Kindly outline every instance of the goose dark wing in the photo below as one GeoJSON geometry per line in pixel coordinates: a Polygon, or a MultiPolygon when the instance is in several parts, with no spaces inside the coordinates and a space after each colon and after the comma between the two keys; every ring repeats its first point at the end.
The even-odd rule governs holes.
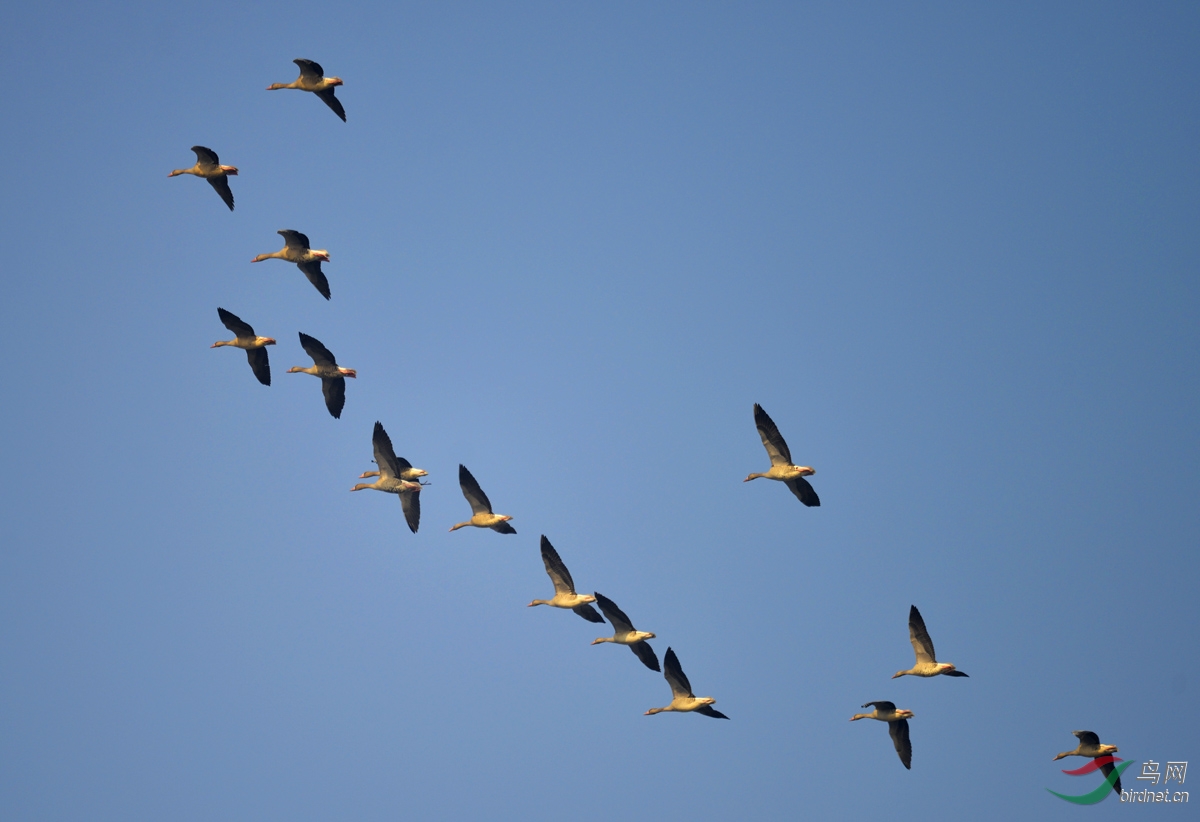
{"type": "Polygon", "coordinates": [[[327,366],[333,368],[337,368],[335,356],[319,341],[312,337],[301,332],[299,335],[301,345],[310,358],[312,358],[315,364],[319,366],[327,366]]]}
{"type": "Polygon", "coordinates": [[[542,534],[540,544],[541,554],[545,569],[554,586],[556,593],[576,594],[572,577],[559,555],[547,538],[542,534]]]}
{"type": "Polygon", "coordinates": [[[888,722],[890,736],[901,761],[907,769],[911,769],[912,749],[909,734],[909,726],[906,718],[888,722]]]}
{"type": "Polygon", "coordinates": [[[390,438],[379,421],[375,422],[372,438],[375,461],[383,476],[393,478],[399,478],[401,470],[398,466],[393,447],[390,438]]]}
{"type": "Polygon", "coordinates": [[[472,508],[473,514],[492,513],[491,503],[473,476],[465,466],[460,463],[459,470],[459,477],[460,487],[464,496],[472,508]]]}
{"type": "Polygon", "coordinates": [[[195,154],[197,158],[197,163],[202,166],[218,166],[219,162],[218,155],[212,150],[206,147],[200,146],[194,146],[190,148],[195,154]]]}
{"type": "Polygon", "coordinates": [[[677,657],[670,646],[664,657],[664,677],[670,685],[674,695],[679,696],[694,697],[690,684],[680,665],[677,657]]]}
{"type": "Polygon", "coordinates": [[[597,603],[604,615],[613,626],[617,632],[628,632],[634,630],[631,622],[627,616],[612,600],[594,591],[597,603]]]}
{"type": "Polygon", "coordinates": [[[915,605],[911,605],[908,623],[910,635],[910,641],[912,645],[917,663],[936,663],[936,657],[934,647],[920,613],[915,605]]]}
{"type": "Polygon", "coordinates": [[[493,530],[502,534],[510,534],[515,535],[517,532],[514,527],[510,525],[507,521],[498,523],[488,526],[493,530]]]}
{"type": "Polygon", "coordinates": [[[697,708],[693,711],[712,718],[721,719],[730,719],[725,715],[710,705],[703,705],[697,708]]]}
{"type": "Polygon", "coordinates": [[[303,272],[308,280],[327,301],[331,298],[331,292],[327,278],[321,269],[321,260],[312,260],[312,261],[297,263],[298,268],[303,272]]]}
{"type": "Polygon", "coordinates": [[[234,210],[234,198],[226,175],[222,174],[223,175],[206,178],[208,182],[220,196],[223,201],[231,211],[234,210]]]}
{"type": "MultiPolygon", "coordinates": [[[[1106,780],[1115,768],[1114,764],[1110,761],[1100,766],[1101,771],[1106,780]]],[[[1120,797],[1122,790],[1119,773],[1114,781],[1112,787],[1114,792],[1120,797]]]]}
{"type": "Polygon", "coordinates": [[[310,245],[309,238],[304,234],[294,230],[286,229],[276,232],[283,237],[286,246],[294,250],[310,250],[310,245]]]}
{"type": "Polygon", "coordinates": [[[661,670],[655,653],[647,641],[641,640],[628,646],[631,650],[646,667],[653,671],[658,672],[661,670]]]}
{"type": "Polygon", "coordinates": [[[570,609],[576,614],[590,622],[595,623],[603,623],[604,619],[589,603],[585,603],[570,609]]]}
{"type": "Polygon", "coordinates": [[[345,378],[341,377],[334,378],[322,378],[322,387],[326,405],[329,412],[334,418],[339,418],[345,403],[345,393],[346,387],[345,378]]]}
{"type": "Polygon", "coordinates": [[[218,307],[218,315],[223,325],[239,339],[245,339],[254,340],[257,336],[251,326],[232,313],[222,308],[218,307]]]}
{"type": "Polygon", "coordinates": [[[399,495],[404,515],[407,523],[412,533],[417,533],[419,525],[420,515],[420,504],[419,497],[420,491],[416,489],[402,491],[399,495]]]}
{"type": "Polygon", "coordinates": [[[891,712],[895,711],[895,704],[889,701],[876,701],[863,704],[861,707],[874,707],[883,712],[891,712]]]}
{"type": "Polygon", "coordinates": [[[790,452],[786,443],[774,422],[757,402],[754,406],[755,423],[761,439],[773,465],[781,464],[786,465],[792,464],[790,452]]]}
{"type": "Polygon", "coordinates": [[[271,380],[268,352],[264,346],[259,348],[246,349],[246,353],[249,364],[255,376],[262,385],[270,386],[271,380]]]}
{"type": "Polygon", "coordinates": [[[292,61],[299,67],[302,77],[311,82],[319,82],[324,76],[323,69],[320,64],[308,59],[299,58],[292,61]]]}
{"type": "Polygon", "coordinates": [[[344,122],[346,121],[346,115],[342,104],[335,96],[334,88],[331,87],[314,93],[344,122]]]}
{"type": "Polygon", "coordinates": [[[812,507],[820,507],[820,502],[819,497],[809,482],[802,477],[796,477],[784,482],[792,492],[805,506],[812,507]]]}

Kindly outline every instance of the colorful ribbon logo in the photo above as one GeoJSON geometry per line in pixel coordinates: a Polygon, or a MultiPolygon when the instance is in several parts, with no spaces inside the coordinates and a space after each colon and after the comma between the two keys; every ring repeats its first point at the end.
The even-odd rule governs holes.
{"type": "Polygon", "coordinates": [[[1064,774],[1075,776],[1085,775],[1099,769],[1105,765],[1112,764],[1118,762],[1122,763],[1112,769],[1100,786],[1087,794],[1076,796],[1066,795],[1047,789],[1052,794],[1066,801],[1081,805],[1088,805],[1097,803],[1104,799],[1110,791],[1114,789],[1114,785],[1124,771],[1133,763],[1129,761],[1125,761],[1109,755],[1094,758],[1084,766],[1074,770],[1063,770],[1064,774]]]}

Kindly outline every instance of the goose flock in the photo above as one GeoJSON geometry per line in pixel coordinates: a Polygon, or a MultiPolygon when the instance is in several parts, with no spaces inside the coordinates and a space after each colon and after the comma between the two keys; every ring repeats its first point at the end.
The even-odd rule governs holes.
{"type": "MultiPolygon", "coordinates": [[[[647,640],[657,638],[655,633],[635,629],[632,621],[614,601],[598,592],[580,594],[566,565],[546,535],[540,537],[541,558],[555,593],[550,599],[533,599],[528,607],[542,605],[568,610],[591,623],[610,623],[613,635],[594,639],[593,644],[612,643],[627,646],[647,669],[662,673],[673,694],[669,705],[647,709],[646,716],[666,712],[696,713],[715,719],[729,719],[713,707],[716,701],[712,696],[696,697],[673,648],[668,647],[661,663],[647,640]]],[[[376,420],[372,434],[373,459],[378,469],[362,473],[358,479],[376,477],[375,482],[355,484],[350,491],[371,489],[399,496],[405,522],[414,535],[420,527],[420,495],[427,484],[420,480],[429,474],[397,455],[384,426],[376,420]]],[[[749,474],[743,482],[764,478],[782,482],[804,507],[820,507],[819,495],[807,478],[816,474],[814,468],[794,464],[788,444],[767,412],[757,403],[752,406],[755,426],[771,464],[766,472],[749,474]]],[[[320,378],[326,409],[334,419],[340,418],[346,399],[346,378],[357,378],[356,370],[339,366],[333,353],[320,340],[300,332],[299,343],[314,364],[308,367],[294,366],[286,373],[306,373],[320,378]]],[[[256,255],[251,262],[279,259],[295,264],[326,301],[331,299],[329,282],[320,265],[331,260],[328,250],[311,248],[308,236],[296,230],[281,229],[284,245],[280,251],[256,255]]],[[[276,339],[257,335],[252,325],[220,306],[217,315],[235,339],[215,342],[212,348],[231,346],[244,350],[253,375],[264,386],[272,385],[267,346],[276,345],[276,339]]],[[[449,527],[451,532],[468,526],[516,536],[512,515],[495,513],[492,503],[466,465],[459,464],[459,485],[472,513],[470,518],[449,527]]],[[[933,643],[917,606],[912,605],[908,617],[909,637],[916,660],[912,668],[896,672],[893,677],[968,677],[951,663],[937,661],[933,643]]],[[[294,89],[315,94],[345,123],[345,110],[334,89],[344,83],[339,77],[326,77],[320,64],[306,59],[295,59],[301,75],[291,83],[274,83],[267,90],[294,89]]],[[[912,753],[908,720],[915,716],[912,710],[898,709],[892,701],[878,700],[863,704],[873,711],[852,715],[851,721],[869,718],[887,723],[894,747],[905,769],[911,769],[912,753]]],[[[231,212],[235,208],[228,177],[238,175],[238,167],[222,165],[215,150],[193,145],[197,163],[190,168],[172,170],[168,176],[191,175],[207,180],[231,212]]],[[[1055,760],[1071,755],[1105,759],[1100,766],[1107,777],[1113,769],[1111,754],[1117,751],[1116,745],[1102,745],[1094,731],[1074,731],[1080,741],[1076,749],[1058,754],[1055,760]]]]}

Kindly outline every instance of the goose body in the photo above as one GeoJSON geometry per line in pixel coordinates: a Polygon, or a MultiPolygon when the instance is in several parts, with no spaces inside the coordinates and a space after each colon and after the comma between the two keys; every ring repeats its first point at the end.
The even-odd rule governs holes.
{"type": "Polygon", "coordinates": [[[542,534],[540,544],[541,554],[546,572],[554,586],[555,594],[550,600],[535,599],[530,602],[528,607],[542,605],[571,610],[589,622],[600,623],[605,621],[595,610],[591,604],[597,600],[595,596],[576,593],[572,577],[557,552],[546,537],[542,534]]]}
{"type": "Polygon", "coordinates": [[[270,386],[270,371],[268,353],[264,346],[277,344],[274,338],[257,336],[252,327],[233,314],[219,307],[218,312],[220,320],[236,337],[232,340],[215,342],[211,347],[233,346],[245,350],[249,364],[256,378],[264,385],[270,386]]]}
{"type": "Polygon", "coordinates": [[[673,649],[669,647],[664,657],[664,677],[671,688],[673,697],[669,705],[659,708],[652,708],[646,711],[644,715],[651,715],[663,712],[696,712],[716,719],[729,719],[726,715],[711,707],[717,701],[711,697],[695,697],[687,677],[684,673],[673,649]]]}
{"type": "MultiPolygon", "coordinates": [[[[1092,731],[1078,730],[1072,732],[1079,740],[1079,745],[1073,750],[1059,753],[1052,759],[1056,761],[1068,756],[1080,756],[1094,758],[1111,755],[1118,752],[1118,746],[1107,744],[1101,744],[1098,735],[1092,731]]],[[[1106,779],[1114,769],[1114,764],[1110,761],[1099,766],[1106,779]]],[[[1119,797],[1122,791],[1119,775],[1113,783],[1113,789],[1119,797]]]]}
{"type": "Polygon", "coordinates": [[[260,254],[250,261],[255,263],[271,259],[279,259],[296,264],[310,282],[325,299],[329,300],[331,296],[328,280],[321,269],[321,262],[328,262],[330,258],[329,252],[323,249],[315,250],[310,248],[309,238],[303,233],[288,229],[277,231],[285,239],[285,247],[277,252],[260,254]]]}
{"type": "Polygon", "coordinates": [[[915,664],[913,668],[896,672],[892,678],[908,675],[927,677],[942,675],[954,677],[967,677],[968,675],[957,670],[953,663],[937,663],[933,644],[918,609],[913,605],[910,606],[909,625],[910,639],[915,655],[915,664]]]}
{"type": "Polygon", "coordinates": [[[375,422],[372,439],[375,461],[380,470],[361,474],[360,479],[372,476],[379,477],[374,483],[359,483],[349,490],[354,491],[370,489],[399,495],[406,521],[413,534],[418,531],[420,516],[420,506],[419,495],[423,486],[417,478],[428,475],[426,471],[414,467],[406,460],[396,456],[390,438],[379,421],[375,422]]]}
{"type": "Polygon", "coordinates": [[[339,418],[345,403],[345,377],[356,378],[356,370],[338,367],[333,354],[318,340],[301,332],[299,336],[301,345],[314,362],[314,366],[308,367],[293,366],[287,373],[305,373],[321,378],[323,393],[327,409],[333,418],[339,418]]]}
{"type": "Polygon", "coordinates": [[[772,464],[766,472],[749,474],[743,482],[747,482],[757,478],[766,478],[783,482],[805,506],[816,507],[820,505],[819,497],[811,485],[804,477],[814,475],[816,470],[807,466],[798,466],[792,463],[791,454],[786,442],[770,417],[757,402],[754,406],[755,425],[772,464]]]}
{"type": "Polygon", "coordinates": [[[850,722],[865,718],[869,718],[887,722],[889,726],[889,733],[899,758],[906,769],[911,769],[912,750],[909,733],[908,719],[914,716],[912,710],[902,709],[896,709],[894,703],[887,701],[866,702],[862,707],[870,707],[874,706],[875,710],[868,714],[856,714],[851,717],[850,722]]]}
{"type": "Polygon", "coordinates": [[[594,598],[604,615],[614,628],[614,636],[594,639],[592,645],[609,642],[628,646],[645,666],[654,671],[661,671],[654,651],[645,640],[657,637],[654,633],[635,630],[630,619],[613,601],[596,592],[594,598]]]}
{"type": "Polygon", "coordinates": [[[493,513],[491,503],[473,476],[465,466],[460,463],[459,470],[460,487],[464,496],[472,508],[473,514],[470,520],[455,524],[448,530],[452,531],[468,526],[491,529],[503,534],[517,534],[516,529],[507,523],[513,517],[493,513]]]}
{"type": "Polygon", "coordinates": [[[346,120],[345,111],[340,101],[336,98],[334,88],[345,84],[339,77],[325,77],[322,67],[316,62],[301,58],[292,61],[300,68],[300,77],[291,83],[275,83],[268,86],[266,90],[293,89],[315,93],[344,123],[346,120]]]}
{"type": "Polygon", "coordinates": [[[228,176],[235,176],[239,173],[236,167],[220,164],[217,154],[210,149],[202,146],[194,146],[190,149],[196,154],[197,160],[195,165],[186,169],[177,169],[170,172],[169,177],[188,174],[206,179],[231,211],[234,209],[234,198],[228,182],[228,176]]]}

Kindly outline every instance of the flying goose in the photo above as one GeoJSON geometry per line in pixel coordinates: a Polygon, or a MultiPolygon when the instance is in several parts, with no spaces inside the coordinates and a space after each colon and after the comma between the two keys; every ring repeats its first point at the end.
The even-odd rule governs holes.
{"type": "Polygon", "coordinates": [[[287,373],[305,373],[320,377],[322,381],[322,389],[328,411],[335,418],[339,418],[345,403],[345,377],[356,378],[356,370],[338,367],[334,356],[321,342],[312,337],[301,332],[299,336],[300,342],[305,351],[314,361],[314,366],[308,367],[293,366],[287,373]]]}
{"type": "MultiPolygon", "coordinates": [[[[1094,731],[1078,730],[1072,732],[1080,741],[1078,746],[1073,750],[1059,753],[1054,757],[1054,761],[1069,756],[1080,756],[1096,758],[1113,754],[1119,751],[1116,745],[1101,744],[1098,736],[1094,731]]],[[[1108,761],[1100,766],[1102,774],[1107,778],[1114,769],[1113,761],[1108,761]]],[[[1112,786],[1118,797],[1122,791],[1119,774],[1112,786]]]]}
{"type": "Polygon", "coordinates": [[[234,346],[245,350],[249,364],[258,381],[266,386],[270,386],[270,371],[268,353],[264,346],[276,344],[276,340],[268,337],[256,336],[252,327],[230,312],[218,306],[218,316],[227,329],[235,334],[235,339],[228,341],[217,341],[210,347],[234,346]]]}
{"type": "Polygon", "coordinates": [[[189,174],[206,179],[232,212],[234,208],[234,198],[228,182],[228,176],[236,176],[238,171],[237,167],[221,165],[217,154],[210,149],[202,146],[194,146],[190,149],[196,154],[197,162],[193,167],[186,169],[177,169],[170,172],[168,176],[172,177],[184,174],[189,174]]]}
{"type": "Polygon", "coordinates": [[[528,607],[544,605],[571,610],[589,622],[601,623],[605,620],[598,614],[590,603],[597,601],[595,596],[577,594],[571,575],[557,552],[547,538],[542,534],[540,544],[541,554],[546,571],[555,589],[555,595],[549,600],[535,599],[530,602],[528,607]]]}
{"type": "Polygon", "coordinates": [[[671,703],[667,706],[659,708],[650,708],[644,715],[651,715],[666,711],[695,712],[717,719],[729,719],[726,715],[711,707],[717,701],[711,697],[695,697],[688,680],[681,667],[673,649],[669,647],[664,657],[665,672],[664,677],[671,688],[673,696],[671,703]]]}
{"type": "Polygon", "coordinates": [[[327,250],[311,250],[308,236],[300,232],[286,229],[277,231],[285,239],[285,247],[279,251],[257,255],[251,262],[259,262],[270,259],[280,259],[296,264],[311,283],[325,299],[329,300],[331,296],[328,280],[321,269],[321,261],[327,262],[331,259],[327,250]]]}
{"type": "Polygon", "coordinates": [[[933,643],[927,631],[921,615],[915,605],[910,606],[909,623],[910,640],[915,654],[916,663],[913,668],[896,672],[892,678],[910,675],[925,677],[940,675],[955,677],[967,677],[968,675],[957,670],[953,663],[937,663],[933,643]]]}
{"type": "Polygon", "coordinates": [[[502,534],[517,534],[516,530],[507,522],[513,518],[509,515],[499,515],[493,513],[491,503],[473,476],[465,466],[460,463],[459,470],[459,477],[460,487],[465,498],[471,506],[473,514],[470,520],[456,524],[448,530],[453,531],[466,526],[472,526],[482,528],[490,528],[502,534]]]}
{"type": "Polygon", "coordinates": [[[344,109],[341,103],[335,96],[334,87],[343,85],[343,81],[337,77],[325,77],[322,67],[318,63],[306,59],[300,58],[292,61],[300,68],[300,75],[297,80],[287,84],[275,83],[268,86],[266,90],[295,89],[314,93],[345,122],[346,118],[344,109]]]}
{"type": "Polygon", "coordinates": [[[893,702],[887,701],[876,701],[865,703],[862,708],[874,706],[875,710],[868,714],[856,714],[850,718],[850,722],[865,718],[870,718],[888,722],[889,732],[896,751],[906,769],[911,769],[912,750],[907,719],[915,716],[911,710],[903,709],[897,710],[893,702]]]}
{"type": "Polygon", "coordinates": [[[369,484],[359,483],[349,490],[354,491],[373,489],[398,495],[400,500],[406,521],[411,531],[417,534],[420,517],[420,506],[419,495],[423,485],[417,478],[428,475],[426,471],[412,467],[408,461],[396,456],[390,439],[380,422],[376,420],[372,436],[375,461],[379,467],[379,471],[365,472],[360,479],[372,476],[380,477],[377,481],[369,484]]]}
{"type": "Polygon", "coordinates": [[[771,460],[772,466],[766,473],[750,473],[743,482],[763,477],[784,482],[791,491],[805,506],[816,507],[820,505],[820,500],[814,489],[803,477],[815,474],[815,470],[810,467],[793,465],[788,445],[769,416],[757,402],[754,406],[755,422],[763,444],[771,460]]]}
{"type": "Polygon", "coordinates": [[[616,643],[628,646],[647,668],[657,672],[661,670],[655,653],[645,640],[657,637],[654,633],[635,630],[629,618],[613,601],[596,592],[594,598],[604,615],[614,628],[614,637],[597,638],[590,644],[594,645],[606,642],[616,643]]]}

